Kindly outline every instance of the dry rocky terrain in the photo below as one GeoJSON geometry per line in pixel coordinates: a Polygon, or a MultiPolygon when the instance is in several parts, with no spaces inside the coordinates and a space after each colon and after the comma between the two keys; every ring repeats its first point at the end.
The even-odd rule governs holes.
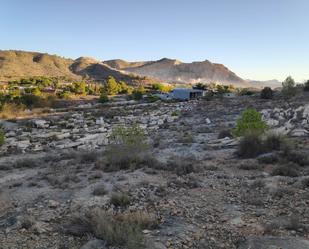
{"type": "MultiPolygon", "coordinates": [[[[309,167],[308,162],[309,140],[309,93],[298,95],[288,104],[279,97],[269,100],[262,100],[257,96],[247,96],[225,99],[200,100],[185,102],[166,103],[162,102],[144,103],[125,101],[108,104],[90,104],[56,110],[37,118],[8,121],[3,121],[6,133],[6,143],[0,149],[0,249],[91,248],[121,248],[120,240],[106,237],[109,229],[120,234],[122,230],[110,228],[117,218],[130,241],[129,236],[142,236],[145,248],[161,249],[168,248],[223,248],[254,249],[267,248],[302,249],[309,248],[309,167]],[[289,152],[278,151],[262,154],[256,158],[242,159],[237,154],[239,139],[232,138],[227,131],[233,128],[242,111],[249,107],[253,107],[262,113],[271,129],[285,133],[291,147],[289,152]],[[145,130],[149,147],[147,157],[128,168],[108,168],[105,161],[113,128],[122,125],[129,126],[136,123],[145,130]],[[139,235],[124,220],[135,222],[134,214],[142,225],[139,235]],[[285,164],[292,168],[293,172],[275,174],[275,169],[285,164]]],[[[122,156],[119,150],[113,157],[122,156]]],[[[127,248],[141,248],[130,244],[127,248]]]]}

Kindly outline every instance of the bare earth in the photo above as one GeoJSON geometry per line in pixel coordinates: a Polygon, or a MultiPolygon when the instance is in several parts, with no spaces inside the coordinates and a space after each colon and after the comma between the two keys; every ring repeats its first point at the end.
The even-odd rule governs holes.
{"type": "MultiPolygon", "coordinates": [[[[143,230],[147,248],[229,248],[250,249],[271,248],[298,249],[309,248],[309,198],[308,187],[302,183],[309,177],[309,165],[298,167],[298,177],[276,176],[269,174],[276,164],[258,162],[258,159],[239,159],[235,153],[239,140],[226,138],[218,139],[219,132],[223,129],[231,128],[242,111],[248,107],[254,107],[258,110],[279,108],[286,109],[290,108],[280,99],[268,101],[252,96],[229,99],[204,100],[179,103],[163,103],[159,102],[148,104],[129,103],[110,106],[93,105],[81,106],[76,109],[69,109],[33,120],[21,120],[15,123],[7,122],[6,127],[9,131],[8,144],[1,150],[0,166],[0,249],[80,248],[95,237],[91,234],[76,236],[66,232],[64,227],[73,215],[86,213],[97,207],[114,212],[116,207],[110,204],[110,198],[114,192],[125,192],[132,198],[127,210],[145,210],[156,215],[159,221],[159,226],[152,230],[143,230]],[[114,172],[104,172],[100,167],[100,158],[108,143],[107,139],[111,129],[117,125],[138,123],[145,127],[152,147],[152,154],[165,168],[154,167],[146,164],[137,170],[122,170],[114,172]],[[106,195],[93,195],[94,189],[102,184],[107,191],[106,195]],[[182,169],[176,165],[184,162],[193,167],[182,169]],[[86,157],[87,153],[93,153],[93,159],[86,157]]],[[[309,151],[309,135],[304,135],[290,138],[297,145],[300,152],[309,151]]],[[[308,103],[308,95],[302,95],[294,100],[291,107],[295,109],[308,103]]]]}

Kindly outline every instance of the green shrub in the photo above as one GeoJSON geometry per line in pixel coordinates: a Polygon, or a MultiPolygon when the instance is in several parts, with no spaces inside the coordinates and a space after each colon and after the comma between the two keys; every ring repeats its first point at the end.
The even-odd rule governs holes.
{"type": "Polygon", "coordinates": [[[269,87],[264,87],[262,91],[261,92],[261,98],[264,99],[272,99],[273,97],[273,90],[269,87]]]}
{"type": "Polygon", "coordinates": [[[259,134],[261,134],[267,129],[267,125],[266,124],[262,119],[262,115],[254,109],[248,108],[243,112],[241,117],[237,120],[236,127],[234,130],[234,134],[237,136],[242,136],[246,134],[247,133],[251,133],[251,132],[259,134]]]}

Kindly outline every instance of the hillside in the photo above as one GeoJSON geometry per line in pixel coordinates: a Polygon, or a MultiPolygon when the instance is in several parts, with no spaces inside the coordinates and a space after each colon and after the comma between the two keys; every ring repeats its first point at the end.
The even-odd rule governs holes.
{"type": "Polygon", "coordinates": [[[165,58],[155,61],[128,62],[121,59],[105,61],[99,61],[95,59],[87,57],[81,57],[75,60],[62,57],[56,55],[52,55],[36,52],[14,51],[13,50],[5,51],[0,51],[0,80],[4,81],[14,79],[25,77],[39,76],[60,77],[60,76],[75,80],[79,80],[85,77],[88,79],[102,81],[106,80],[110,75],[115,77],[118,80],[124,80],[130,84],[134,84],[138,83],[145,84],[161,81],[172,83],[194,83],[201,82],[205,83],[212,82],[218,82],[224,84],[233,84],[238,86],[247,87],[253,86],[249,81],[245,81],[223,65],[214,63],[207,60],[199,62],[186,63],[176,60],[165,58]]]}
{"type": "Polygon", "coordinates": [[[212,81],[228,84],[232,84],[244,86],[249,86],[249,84],[227,68],[221,64],[212,63],[207,60],[200,62],[184,63],[178,60],[164,58],[158,61],[142,62],[134,63],[121,60],[108,61],[104,62],[115,68],[121,69],[125,71],[135,73],[140,75],[152,77],[160,79],[164,81],[179,83],[213,82],[212,81]]]}
{"type": "Polygon", "coordinates": [[[85,57],[81,57],[75,60],[65,58],[59,56],[36,52],[16,51],[11,50],[7,51],[0,50],[0,80],[4,81],[7,80],[16,79],[24,77],[42,76],[55,77],[65,77],[74,80],[79,80],[85,77],[94,80],[105,81],[110,75],[113,76],[118,80],[124,80],[130,83],[136,83],[140,80],[138,78],[119,71],[103,63],[92,58],[85,57]]]}
{"type": "Polygon", "coordinates": [[[34,52],[14,51],[0,51],[0,79],[5,80],[11,78],[15,78],[35,76],[54,76],[56,77],[63,76],[76,79],[81,78],[70,70],[70,65],[74,62],[73,60],[53,55],[46,54],[34,52]]]}
{"type": "Polygon", "coordinates": [[[148,61],[134,62],[129,62],[124,60],[118,59],[114,59],[116,60],[108,60],[103,62],[103,63],[108,65],[113,68],[120,70],[126,69],[127,68],[131,68],[143,66],[147,64],[152,63],[152,61],[148,61]]]}

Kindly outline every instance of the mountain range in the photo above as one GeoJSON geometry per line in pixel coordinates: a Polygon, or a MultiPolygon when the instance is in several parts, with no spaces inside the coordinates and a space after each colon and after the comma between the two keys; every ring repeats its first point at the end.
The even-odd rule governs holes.
{"type": "Polygon", "coordinates": [[[124,80],[130,84],[145,83],[143,84],[158,82],[177,83],[181,84],[186,83],[192,84],[200,82],[204,83],[215,82],[223,84],[231,84],[242,87],[259,87],[263,85],[263,82],[245,80],[235,74],[222,64],[213,63],[207,60],[198,62],[186,63],[177,60],[165,58],[155,61],[130,62],[118,59],[114,60],[101,61],[88,57],[80,57],[74,60],[54,55],[44,53],[10,50],[0,50],[0,80],[2,81],[25,77],[41,76],[58,77],[62,76],[74,80],[79,80],[83,78],[100,81],[106,80],[108,76],[112,76],[119,80],[124,80]]]}

